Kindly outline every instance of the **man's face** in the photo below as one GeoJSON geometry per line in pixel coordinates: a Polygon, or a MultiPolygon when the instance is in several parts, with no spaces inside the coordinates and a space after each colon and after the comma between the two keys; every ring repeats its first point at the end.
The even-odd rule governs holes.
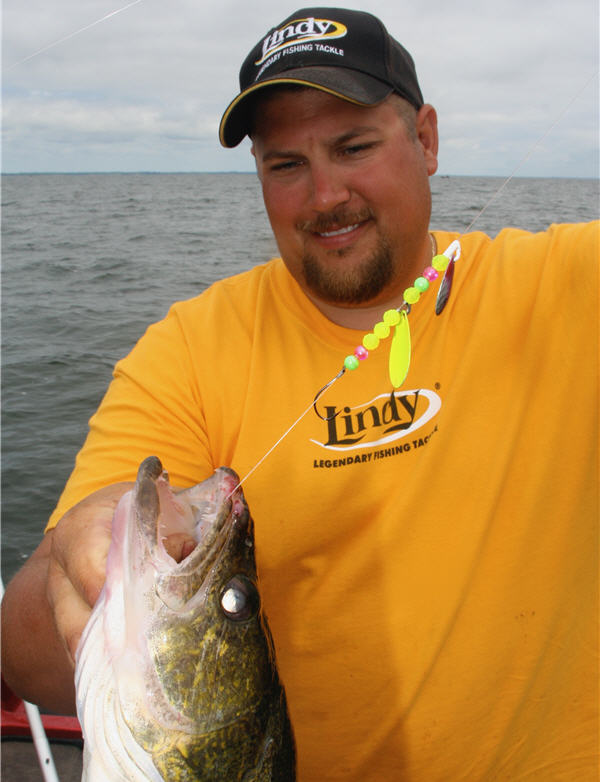
{"type": "Polygon", "coordinates": [[[393,97],[375,107],[360,107],[313,88],[299,91],[277,92],[263,99],[256,113],[252,145],[268,215],[285,264],[301,286],[313,300],[343,307],[386,303],[401,294],[431,257],[427,233],[431,207],[428,177],[437,169],[437,132],[434,110],[426,105],[417,115],[416,135],[410,133],[393,97]]]}

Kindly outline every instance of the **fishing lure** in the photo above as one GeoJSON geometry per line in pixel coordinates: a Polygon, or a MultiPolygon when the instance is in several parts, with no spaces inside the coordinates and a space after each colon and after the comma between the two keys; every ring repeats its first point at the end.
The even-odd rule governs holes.
{"type": "Polygon", "coordinates": [[[390,380],[394,388],[399,388],[406,378],[410,366],[411,352],[411,341],[408,317],[412,307],[429,288],[431,283],[439,277],[440,273],[445,272],[439,288],[435,308],[436,315],[440,315],[449,300],[452,287],[455,263],[460,257],[460,241],[454,240],[443,253],[434,256],[431,263],[403,294],[403,302],[398,308],[388,310],[383,314],[383,319],[375,324],[371,332],[365,334],[360,345],[355,348],[354,353],[345,357],[341,371],[321,389],[317,393],[313,401],[314,410],[320,418],[324,418],[317,409],[316,404],[320,396],[347,371],[352,371],[358,368],[362,362],[368,358],[369,352],[377,349],[381,341],[386,338],[394,331],[391,343],[388,366],[390,380]]]}

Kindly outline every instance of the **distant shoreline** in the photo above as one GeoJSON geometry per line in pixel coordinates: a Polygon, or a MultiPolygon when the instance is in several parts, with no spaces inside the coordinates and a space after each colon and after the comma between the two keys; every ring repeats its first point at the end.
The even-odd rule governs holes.
{"type": "MultiPolygon", "coordinates": [[[[116,175],[123,176],[154,176],[221,175],[256,175],[256,171],[83,171],[79,172],[57,171],[45,171],[41,172],[31,171],[21,171],[17,172],[0,172],[0,176],[112,176],[116,175]]],[[[600,176],[583,177],[579,176],[523,176],[517,174],[510,178],[528,180],[571,180],[600,181],[600,176]]],[[[433,175],[432,180],[443,179],[477,178],[503,180],[509,178],[505,176],[496,174],[491,175],[471,174],[447,174],[440,173],[433,175]]]]}

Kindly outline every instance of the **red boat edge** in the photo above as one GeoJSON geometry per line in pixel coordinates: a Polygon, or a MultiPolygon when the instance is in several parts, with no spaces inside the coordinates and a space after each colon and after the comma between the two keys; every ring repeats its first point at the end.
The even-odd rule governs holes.
{"type": "MultiPolygon", "coordinates": [[[[1,699],[0,732],[2,737],[27,737],[32,738],[31,730],[25,707],[24,701],[14,694],[2,677],[1,684],[1,699]]],[[[40,717],[48,740],[57,739],[76,741],[82,741],[81,725],[76,717],[40,713],[40,717]]]]}

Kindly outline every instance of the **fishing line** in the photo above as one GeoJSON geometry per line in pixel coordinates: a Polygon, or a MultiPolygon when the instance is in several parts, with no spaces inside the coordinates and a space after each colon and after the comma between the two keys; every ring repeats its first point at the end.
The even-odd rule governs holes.
{"type": "Polygon", "coordinates": [[[101,18],[63,37],[34,52],[26,57],[14,63],[6,69],[7,72],[37,56],[62,43],[99,24],[137,4],[143,0],[135,0],[122,7],[107,14],[101,18]]]}
{"type": "Polygon", "coordinates": [[[497,198],[515,176],[516,174],[529,159],[537,148],[552,131],[575,102],[585,90],[591,82],[600,72],[600,68],[590,76],[559,113],[555,119],[540,137],[537,139],[529,150],[516,165],[513,170],[501,185],[492,195],[479,212],[463,232],[468,233],[487,209],[497,198]]]}
{"type": "MultiPolygon", "coordinates": [[[[345,374],[345,367],[342,370],[319,390],[311,403],[290,426],[286,432],[282,435],[250,470],[238,483],[226,498],[227,499],[247,480],[270,454],[300,422],[309,411],[313,408],[318,417],[326,421],[329,419],[321,415],[318,411],[316,407],[317,402],[326,391],[339,379],[345,374]]],[[[350,411],[362,407],[362,405],[358,405],[347,408],[350,411]]]]}
{"type": "MultiPolygon", "coordinates": [[[[300,422],[313,407],[316,401],[311,403],[308,406],[281,436],[250,470],[238,483],[226,498],[227,499],[249,478],[262,463],[300,422]]],[[[324,389],[320,392],[319,395],[336,381],[343,373],[339,373],[336,377],[331,380],[324,389]]]]}
{"type": "MultiPolygon", "coordinates": [[[[468,226],[462,233],[468,233],[488,208],[497,198],[544,140],[551,132],[600,71],[600,69],[591,75],[567,103],[549,126],[519,161],[511,172],[484,205],[468,226]]],[[[240,481],[228,496],[228,498],[249,478],[287,436],[295,428],[311,409],[314,409],[317,415],[322,418],[316,408],[316,403],[321,397],[344,373],[343,369],[322,387],[317,393],[313,401],[308,406],[279,438],[240,481]]]]}

